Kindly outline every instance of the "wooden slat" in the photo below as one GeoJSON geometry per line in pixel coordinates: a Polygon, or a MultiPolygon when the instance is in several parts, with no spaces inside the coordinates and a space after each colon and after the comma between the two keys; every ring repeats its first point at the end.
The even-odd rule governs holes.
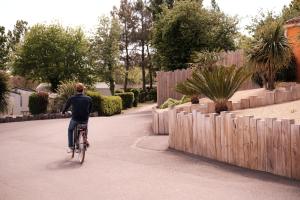
{"type": "Polygon", "coordinates": [[[188,153],[193,153],[193,117],[192,113],[189,113],[187,116],[187,128],[186,126],[187,132],[187,144],[186,149],[188,153]]]}
{"type": "Polygon", "coordinates": [[[220,116],[216,116],[216,158],[218,161],[222,161],[222,157],[221,144],[221,116],[219,115],[220,116]]]}
{"type": "Polygon", "coordinates": [[[275,154],[274,156],[273,141],[273,123],[275,120],[275,118],[266,118],[266,135],[267,153],[267,160],[266,171],[272,173],[274,170],[274,160],[275,154]]]}
{"type": "Polygon", "coordinates": [[[228,156],[228,162],[230,163],[234,163],[234,159],[233,150],[234,146],[233,145],[233,140],[235,129],[234,119],[235,115],[231,113],[227,113],[226,116],[227,131],[227,135],[228,139],[227,140],[228,152],[227,158],[228,156]]]}
{"type": "Polygon", "coordinates": [[[237,155],[237,165],[243,167],[241,166],[245,166],[244,152],[243,147],[244,149],[244,141],[243,126],[244,122],[243,117],[238,117],[237,120],[237,150],[236,149],[237,155]]]}
{"type": "Polygon", "coordinates": [[[196,145],[198,145],[194,148],[196,148],[197,155],[200,155],[201,157],[203,149],[202,144],[202,138],[201,134],[202,128],[202,114],[199,112],[197,112],[197,122],[196,127],[197,125],[197,130],[196,145]]]}
{"type": "Polygon", "coordinates": [[[210,115],[209,113],[208,121],[206,121],[206,126],[207,126],[206,130],[207,144],[207,149],[208,157],[212,159],[216,159],[216,113],[211,113],[210,115]]]}
{"type": "Polygon", "coordinates": [[[257,169],[261,171],[266,171],[267,156],[267,152],[266,135],[266,124],[265,120],[260,120],[257,122],[257,126],[258,142],[258,167],[257,169]]]}
{"type": "Polygon", "coordinates": [[[258,170],[258,139],[257,128],[257,124],[259,120],[260,119],[255,118],[251,118],[250,121],[250,157],[249,155],[250,169],[258,170]]]}
{"type": "Polygon", "coordinates": [[[300,143],[300,125],[293,125],[295,124],[291,125],[291,140],[292,164],[292,178],[299,180],[300,180],[300,143]]]}
{"type": "Polygon", "coordinates": [[[227,130],[226,117],[226,113],[229,113],[227,112],[221,112],[221,147],[222,161],[224,162],[228,162],[228,137],[227,130]]]}
{"type": "Polygon", "coordinates": [[[244,116],[243,119],[243,137],[244,141],[243,145],[244,155],[244,167],[250,168],[250,144],[251,140],[250,131],[250,118],[253,116],[244,116]]]}
{"type": "Polygon", "coordinates": [[[233,121],[234,131],[232,133],[232,161],[231,163],[235,165],[238,165],[238,136],[239,132],[238,125],[238,118],[234,118],[233,121]]]}
{"type": "Polygon", "coordinates": [[[277,174],[279,175],[282,170],[281,167],[282,159],[279,148],[280,139],[282,128],[282,121],[280,120],[275,120],[273,124],[273,138],[272,136],[273,142],[273,169],[272,173],[277,174]]]}
{"type": "Polygon", "coordinates": [[[291,125],[294,124],[294,120],[283,119],[282,122],[282,127],[279,146],[278,160],[281,164],[280,163],[280,168],[279,175],[289,177],[291,178],[291,154],[292,154],[291,149],[291,125]]]}
{"type": "Polygon", "coordinates": [[[250,107],[250,100],[248,99],[241,99],[241,109],[246,109],[250,107]]]}

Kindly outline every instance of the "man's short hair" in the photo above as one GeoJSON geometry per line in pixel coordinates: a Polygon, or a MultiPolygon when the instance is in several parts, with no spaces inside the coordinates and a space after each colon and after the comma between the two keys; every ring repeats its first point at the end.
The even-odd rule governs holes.
{"type": "Polygon", "coordinates": [[[79,92],[83,92],[83,91],[85,87],[82,83],[77,83],[76,86],[76,91],[79,92]]]}

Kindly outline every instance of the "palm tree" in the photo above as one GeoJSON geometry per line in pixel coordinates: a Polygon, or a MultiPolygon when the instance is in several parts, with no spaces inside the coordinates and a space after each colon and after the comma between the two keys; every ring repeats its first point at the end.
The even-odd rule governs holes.
{"type": "Polygon", "coordinates": [[[282,27],[277,23],[275,23],[270,25],[269,29],[265,29],[260,40],[255,41],[252,49],[248,54],[249,61],[256,71],[260,75],[264,82],[264,84],[269,91],[275,89],[275,80],[277,71],[284,67],[288,66],[291,59],[291,55],[292,55],[290,46],[288,41],[284,34],[282,27]]]}
{"type": "Polygon", "coordinates": [[[0,113],[3,113],[7,111],[8,103],[9,87],[9,82],[8,84],[9,79],[8,75],[3,71],[0,71],[0,113]]]}
{"type": "Polygon", "coordinates": [[[207,67],[193,71],[191,78],[183,83],[184,87],[180,86],[184,91],[193,91],[195,95],[197,93],[198,95],[202,94],[210,99],[215,102],[215,110],[218,114],[222,111],[228,111],[227,102],[239,88],[243,82],[247,80],[251,76],[252,72],[248,69],[244,67],[238,68],[234,66],[228,67],[219,66],[215,66],[210,68],[207,67]]]}

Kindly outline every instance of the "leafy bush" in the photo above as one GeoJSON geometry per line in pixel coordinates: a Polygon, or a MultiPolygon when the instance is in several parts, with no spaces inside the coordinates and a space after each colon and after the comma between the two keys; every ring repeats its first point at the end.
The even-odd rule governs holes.
{"type": "Polygon", "coordinates": [[[49,102],[48,97],[48,93],[42,92],[38,92],[40,93],[34,93],[29,96],[29,109],[30,113],[34,115],[44,113],[48,112],[47,111],[47,107],[49,102]]]}
{"type": "Polygon", "coordinates": [[[59,101],[59,107],[62,108],[65,103],[66,103],[67,99],[73,95],[77,94],[76,93],[76,83],[71,81],[67,82],[62,82],[58,87],[57,92],[59,100],[58,103],[59,101]]]}
{"type": "Polygon", "coordinates": [[[139,93],[139,101],[140,103],[144,103],[147,99],[147,94],[149,94],[145,91],[141,89],[139,93]]]}
{"type": "Polygon", "coordinates": [[[174,106],[186,103],[191,101],[191,99],[184,95],[180,100],[178,100],[170,98],[165,101],[160,107],[160,109],[163,109],[174,106]]]}
{"type": "Polygon", "coordinates": [[[133,106],[136,107],[137,107],[139,100],[140,91],[138,89],[134,89],[134,88],[129,91],[132,92],[134,95],[134,99],[133,106]]]}
{"type": "Polygon", "coordinates": [[[99,114],[106,116],[111,116],[115,114],[120,114],[122,109],[122,101],[121,97],[117,96],[102,96],[101,99],[101,113],[99,114]]]}
{"type": "Polygon", "coordinates": [[[151,88],[153,89],[150,89],[147,96],[148,98],[147,99],[148,101],[152,101],[156,102],[157,100],[157,92],[156,88],[151,88]]]}
{"type": "Polygon", "coordinates": [[[90,97],[91,97],[93,105],[92,112],[98,112],[99,116],[101,113],[101,98],[102,98],[100,93],[95,91],[87,91],[85,94],[90,97]]]}
{"type": "Polygon", "coordinates": [[[124,93],[124,90],[120,89],[116,89],[118,90],[115,90],[115,94],[120,93],[124,93]]]}
{"type": "Polygon", "coordinates": [[[8,75],[4,72],[0,71],[0,113],[3,113],[7,111],[8,103],[9,87],[9,82],[8,84],[9,79],[8,75]]]}
{"type": "Polygon", "coordinates": [[[130,92],[123,92],[125,93],[121,93],[115,94],[120,97],[121,97],[122,101],[123,109],[131,108],[133,106],[134,98],[134,93],[130,92]]]}

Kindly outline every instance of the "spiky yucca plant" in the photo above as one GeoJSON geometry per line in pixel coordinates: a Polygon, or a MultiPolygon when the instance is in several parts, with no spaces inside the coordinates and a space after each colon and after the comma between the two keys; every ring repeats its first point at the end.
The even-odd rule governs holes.
{"type": "Polygon", "coordinates": [[[62,107],[66,102],[69,97],[75,94],[76,94],[76,82],[70,81],[66,82],[62,82],[58,87],[57,92],[59,100],[58,103],[59,103],[59,107],[62,108],[62,107]]]}
{"type": "Polygon", "coordinates": [[[178,92],[191,98],[191,103],[194,104],[199,104],[199,98],[200,94],[198,92],[191,88],[187,86],[186,81],[182,82],[176,85],[175,91],[176,90],[178,92]]]}
{"type": "Polygon", "coordinates": [[[4,71],[0,71],[0,113],[3,113],[7,111],[8,103],[9,87],[9,79],[8,75],[4,71]]]}
{"type": "Polygon", "coordinates": [[[234,66],[228,67],[219,66],[215,66],[210,68],[205,68],[194,70],[191,77],[187,81],[183,83],[185,85],[186,91],[196,91],[199,95],[202,94],[210,99],[215,102],[216,106],[215,105],[215,110],[218,114],[222,111],[228,111],[227,102],[234,94],[239,88],[244,81],[245,81],[251,76],[252,72],[248,69],[244,67],[238,68],[234,66]]]}
{"type": "Polygon", "coordinates": [[[268,90],[272,90],[275,89],[275,83],[276,73],[282,68],[288,66],[291,59],[292,52],[287,39],[284,35],[283,29],[280,24],[275,22],[269,26],[263,33],[260,39],[254,42],[252,50],[249,51],[248,54],[249,61],[255,69],[260,75],[263,79],[265,85],[268,90]]]}

